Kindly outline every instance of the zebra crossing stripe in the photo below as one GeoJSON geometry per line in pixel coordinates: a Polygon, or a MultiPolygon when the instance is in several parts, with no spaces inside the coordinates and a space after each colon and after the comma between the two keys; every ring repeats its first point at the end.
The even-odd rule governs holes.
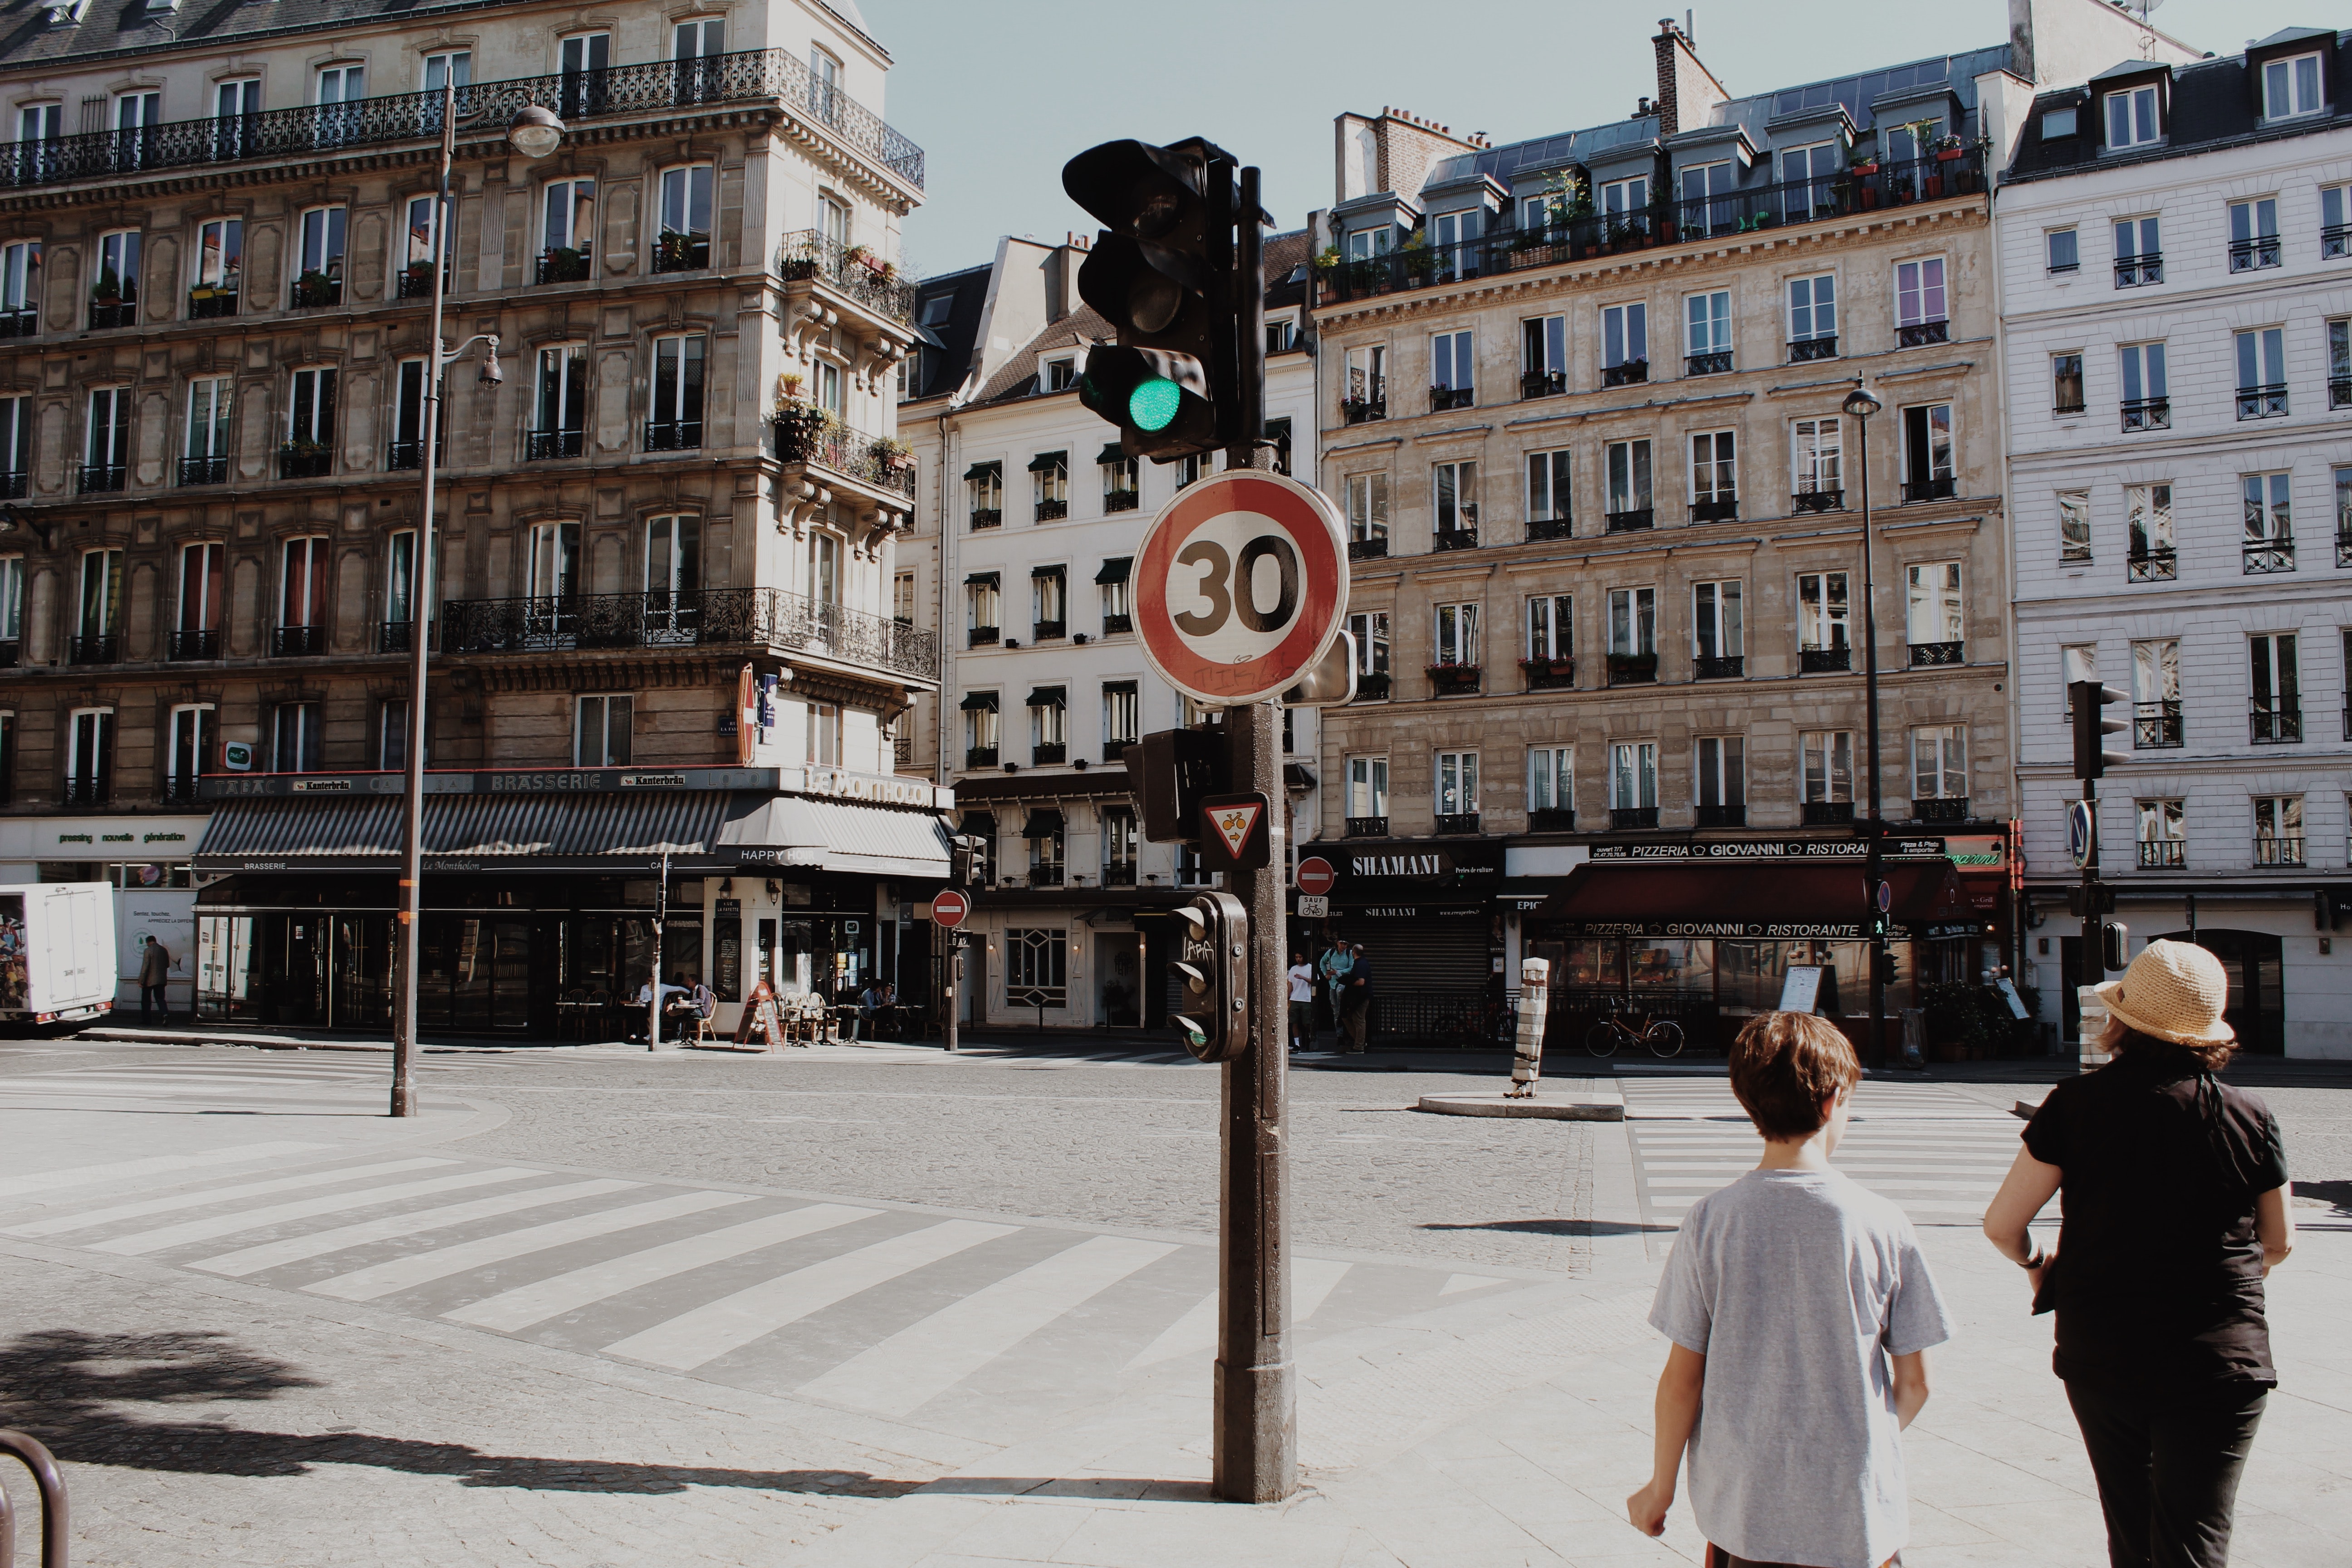
{"type": "Polygon", "coordinates": [[[261,1244],[186,1265],[190,1268],[233,1277],[241,1277],[360,1246],[560,1203],[636,1188],[644,1184],[619,1180],[595,1180],[494,1196],[367,1221],[276,1242],[261,1244]]]}
{"type": "Polygon", "coordinates": [[[458,1162],[444,1158],[420,1157],[399,1161],[310,1172],[290,1176],[172,1194],[8,1227],[2,1234],[30,1237],[62,1234],[116,1222],[291,1190],[315,1190],[323,1185],[417,1170],[449,1166],[458,1162]]]}
{"type": "Polygon", "coordinates": [[[819,1203],[671,1242],[519,1287],[441,1314],[445,1319],[502,1331],[516,1331],[654,1282],[880,1214],[879,1210],[819,1203]]]}
{"type": "Polygon", "coordinates": [[[906,1416],[1080,1304],[1146,1266],[1177,1250],[1176,1245],[1098,1235],[971,1293],[852,1357],[797,1391],[802,1395],[888,1415],[906,1416]]]}
{"type": "Polygon", "coordinates": [[[453,1174],[352,1194],[330,1195],[230,1215],[194,1220],[91,1244],[89,1249],[126,1256],[137,1256],[322,1215],[368,1207],[449,1191],[537,1177],[547,1173],[534,1169],[503,1167],[453,1174]]]}
{"type": "MultiPolygon", "coordinates": [[[[1213,1352],[1217,1344],[1219,1295],[1213,1291],[1197,1302],[1122,1369],[1129,1372],[1182,1356],[1213,1352]]],[[[1349,1263],[1294,1257],[1292,1261],[1293,1294],[1292,1321],[1302,1324],[1312,1318],[1352,1266],[1349,1263]]]]}
{"type": "Polygon", "coordinates": [[[0,1178],[0,1199],[177,1171],[247,1163],[328,1147],[315,1142],[285,1141],[263,1142],[195,1154],[156,1156],[131,1161],[0,1178]]]}
{"type": "Polygon", "coordinates": [[[352,1300],[370,1300],[457,1274],[576,1242],[752,1200],[750,1194],[699,1190],[593,1214],[567,1218],[411,1256],[309,1285],[306,1291],[352,1300]]]}
{"type": "Polygon", "coordinates": [[[689,1371],[827,1307],[989,1240],[1014,1233],[1018,1226],[958,1220],[929,1226],[766,1280],[671,1319],[604,1347],[604,1352],[680,1371],[689,1371]]]}

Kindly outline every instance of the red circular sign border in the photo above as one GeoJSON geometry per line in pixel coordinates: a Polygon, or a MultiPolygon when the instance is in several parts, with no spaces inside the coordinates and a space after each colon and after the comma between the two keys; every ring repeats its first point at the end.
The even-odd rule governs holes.
{"type": "Polygon", "coordinates": [[[971,914],[971,902],[965,896],[951,889],[948,889],[935,895],[932,902],[932,921],[945,929],[952,930],[959,928],[971,914]],[[940,901],[943,899],[952,899],[961,910],[954,921],[940,921],[938,912],[940,901]]]}
{"type": "Polygon", "coordinates": [[[1329,520],[1302,486],[1296,490],[1255,471],[1236,471],[1216,476],[1177,498],[1153,526],[1136,565],[1138,636],[1153,665],[1173,683],[1205,700],[1244,701],[1278,690],[1302,676],[1312,660],[1302,661],[1291,676],[1271,682],[1265,678],[1289,648],[1328,641],[1343,612],[1346,580],[1344,550],[1332,536],[1329,520]],[[1168,615],[1164,591],[1152,600],[1140,588],[1144,583],[1167,583],[1179,545],[1204,522],[1232,511],[1248,510],[1276,518],[1302,538],[1307,532],[1285,508],[1244,505],[1260,489],[1307,511],[1315,527],[1335,545],[1330,560],[1302,560],[1307,577],[1306,603],[1312,605],[1319,593],[1332,605],[1330,625],[1321,632],[1311,632],[1306,616],[1276,649],[1243,664],[1207,667],[1233,678],[1214,683],[1179,679],[1170,656],[1197,665],[1199,657],[1185,646],[1168,615]]]}
{"type": "Polygon", "coordinates": [[[1301,894],[1311,897],[1327,896],[1336,885],[1338,875],[1336,868],[1319,855],[1302,859],[1293,876],[1301,894]],[[1309,866],[1319,866],[1326,879],[1319,889],[1311,891],[1306,887],[1309,866]]]}

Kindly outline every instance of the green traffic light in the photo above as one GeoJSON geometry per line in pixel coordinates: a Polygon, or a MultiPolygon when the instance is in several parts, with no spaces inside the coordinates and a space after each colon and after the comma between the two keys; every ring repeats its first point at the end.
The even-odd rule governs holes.
{"type": "Polygon", "coordinates": [[[1176,383],[1164,377],[1155,377],[1139,383],[1130,394],[1129,411],[1131,421],[1138,428],[1149,432],[1157,432],[1165,428],[1174,420],[1181,404],[1181,390],[1176,383]]]}

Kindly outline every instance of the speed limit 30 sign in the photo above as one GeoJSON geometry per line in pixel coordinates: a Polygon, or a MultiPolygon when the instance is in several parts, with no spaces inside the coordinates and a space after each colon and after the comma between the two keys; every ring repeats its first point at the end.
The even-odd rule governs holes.
{"type": "Polygon", "coordinates": [[[1160,510],[1142,542],[1135,571],[1137,630],[1148,660],[1172,686],[1206,703],[1235,705],[1264,700],[1290,687],[1322,657],[1344,622],[1349,577],[1342,518],[1328,498],[1286,476],[1244,468],[1215,476],[1183,489],[1160,510]]]}

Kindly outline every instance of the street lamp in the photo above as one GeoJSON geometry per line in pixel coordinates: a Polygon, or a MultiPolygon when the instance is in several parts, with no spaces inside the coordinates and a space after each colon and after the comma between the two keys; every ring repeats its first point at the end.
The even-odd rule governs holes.
{"type": "MultiPolygon", "coordinates": [[[[1842,405],[1843,412],[1856,420],[1859,434],[1858,455],[1863,519],[1863,619],[1867,718],[1867,745],[1866,894],[1867,921],[1872,928],[1892,912],[1879,910],[1883,875],[1882,855],[1885,831],[1881,795],[1881,745],[1877,647],[1874,619],[1874,584],[1868,450],[1868,422],[1884,405],[1859,379],[1842,405]]],[[[1870,1052],[1874,1060],[1884,1055],[1884,960],[1888,949],[1885,936],[1874,935],[1870,943],[1870,1052]]]]}
{"type": "MultiPolygon", "coordinates": [[[[450,350],[443,345],[446,284],[446,258],[451,205],[451,179],[457,126],[457,84],[452,72],[445,81],[442,105],[439,184],[432,241],[432,300],[421,448],[422,500],[409,595],[411,667],[404,752],[404,826],[395,959],[399,992],[394,1017],[394,1047],[390,1115],[405,1118],[416,1114],[415,1072],[421,923],[423,773],[426,734],[426,701],[437,441],[443,372],[478,341],[486,346],[479,382],[494,387],[502,384],[497,333],[475,334],[450,350]]],[[[509,121],[507,138],[516,152],[533,160],[557,150],[566,127],[551,110],[528,104],[509,121]]]]}

